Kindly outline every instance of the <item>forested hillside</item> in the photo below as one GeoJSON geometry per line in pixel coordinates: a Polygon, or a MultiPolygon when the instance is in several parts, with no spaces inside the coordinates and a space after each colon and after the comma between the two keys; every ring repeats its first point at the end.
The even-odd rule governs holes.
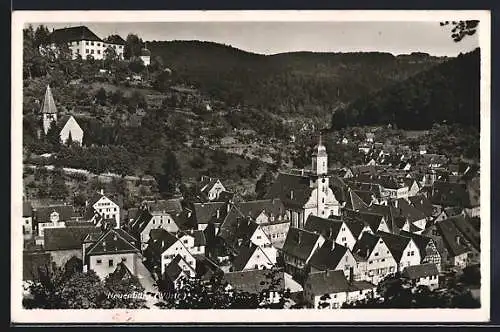
{"type": "Polygon", "coordinates": [[[393,124],[402,129],[430,129],[434,123],[458,124],[479,128],[480,116],[480,49],[457,57],[416,75],[398,84],[394,84],[375,93],[365,95],[335,112],[332,117],[332,128],[337,129],[355,125],[380,125],[393,124]]]}
{"type": "Polygon", "coordinates": [[[245,105],[268,109],[276,114],[323,116],[328,114],[337,107],[388,85],[398,82],[445,60],[421,53],[404,56],[394,56],[388,53],[320,53],[304,52],[286,53],[268,56],[250,53],[228,46],[208,42],[190,41],[148,42],[148,47],[154,56],[160,58],[164,65],[172,70],[174,84],[191,84],[215,98],[222,100],[230,105],[245,105]]]}

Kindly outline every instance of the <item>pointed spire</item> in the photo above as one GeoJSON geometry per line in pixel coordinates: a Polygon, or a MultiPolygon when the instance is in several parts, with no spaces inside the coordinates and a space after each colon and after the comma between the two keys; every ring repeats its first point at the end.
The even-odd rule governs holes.
{"type": "Polygon", "coordinates": [[[54,99],[49,85],[47,85],[46,91],[43,104],[42,107],[42,113],[49,114],[53,114],[57,113],[54,99]]]}

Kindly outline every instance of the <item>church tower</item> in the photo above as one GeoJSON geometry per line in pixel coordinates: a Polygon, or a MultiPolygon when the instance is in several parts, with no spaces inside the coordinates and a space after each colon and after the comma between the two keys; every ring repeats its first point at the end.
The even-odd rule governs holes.
{"type": "Polygon", "coordinates": [[[49,85],[47,85],[46,91],[44,99],[42,106],[43,128],[45,135],[48,131],[53,121],[57,122],[57,112],[53,96],[49,85]]]}
{"type": "Polygon", "coordinates": [[[315,174],[319,176],[328,174],[327,173],[328,167],[328,156],[326,151],[326,147],[322,144],[322,137],[320,132],[318,145],[315,146],[313,151],[312,158],[312,170],[315,174]]]}
{"type": "Polygon", "coordinates": [[[328,207],[327,209],[329,190],[328,165],[328,157],[327,153],[326,148],[322,143],[322,137],[320,132],[319,138],[319,142],[314,148],[312,156],[312,164],[313,178],[315,178],[316,198],[315,196],[317,209],[316,210],[316,215],[320,217],[327,218],[330,214],[328,207]]]}

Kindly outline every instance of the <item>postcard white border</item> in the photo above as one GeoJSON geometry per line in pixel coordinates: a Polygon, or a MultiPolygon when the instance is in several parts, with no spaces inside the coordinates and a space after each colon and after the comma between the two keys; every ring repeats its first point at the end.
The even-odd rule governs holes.
{"type": "Polygon", "coordinates": [[[16,323],[176,323],[262,323],[285,322],[291,323],[308,322],[339,323],[376,322],[484,322],[490,319],[490,135],[490,122],[491,50],[491,20],[489,11],[394,10],[298,11],[286,11],[14,11],[12,17],[12,83],[11,180],[11,241],[11,322],[16,323]],[[22,31],[26,23],[99,22],[260,22],[396,21],[442,21],[451,19],[455,20],[480,19],[479,44],[481,51],[481,181],[481,270],[482,278],[481,297],[482,307],[478,309],[367,309],[319,310],[310,309],[294,310],[160,310],[155,309],[141,310],[26,310],[22,308],[22,252],[23,248],[22,233],[19,221],[22,215],[22,31]]]}

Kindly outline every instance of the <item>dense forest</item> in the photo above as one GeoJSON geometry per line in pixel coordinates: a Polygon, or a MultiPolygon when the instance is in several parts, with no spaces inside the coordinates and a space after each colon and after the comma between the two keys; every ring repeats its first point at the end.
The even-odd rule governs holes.
{"type": "Polygon", "coordinates": [[[372,94],[365,95],[335,112],[332,117],[333,130],[355,125],[378,125],[395,124],[398,128],[407,129],[429,129],[435,123],[459,124],[479,128],[480,116],[480,50],[476,49],[472,52],[464,54],[418,74],[400,83],[392,85],[372,94]]]}
{"type": "Polygon", "coordinates": [[[154,41],[147,44],[152,53],[162,61],[172,72],[172,81],[177,84],[190,84],[199,89],[208,93],[211,97],[225,101],[229,106],[246,105],[268,110],[276,114],[288,114],[314,116],[323,116],[329,114],[333,109],[362,95],[368,94],[390,84],[398,82],[445,60],[422,53],[401,56],[397,56],[387,53],[321,53],[305,52],[285,53],[273,55],[261,55],[247,52],[228,46],[209,42],[191,41],[154,41]]]}

